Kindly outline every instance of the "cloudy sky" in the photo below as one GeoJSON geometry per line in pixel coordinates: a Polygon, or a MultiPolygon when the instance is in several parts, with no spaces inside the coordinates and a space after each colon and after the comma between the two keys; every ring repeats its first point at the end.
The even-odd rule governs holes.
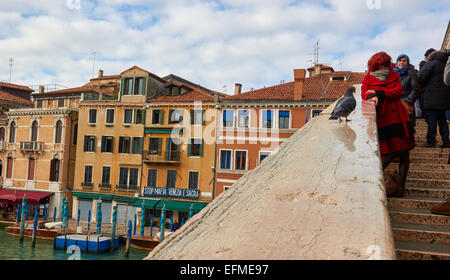
{"type": "Polygon", "coordinates": [[[450,2],[446,0],[335,0],[310,1],[278,0],[38,0],[0,1],[0,81],[10,82],[9,58],[14,58],[11,82],[25,85],[58,84],[70,87],[82,85],[98,74],[98,69],[103,69],[105,75],[118,74],[131,66],[136,65],[160,76],[172,73],[212,89],[232,94],[236,83],[241,83],[244,91],[278,84],[283,80],[287,82],[293,80],[293,69],[306,68],[312,65],[314,43],[319,42],[319,63],[330,65],[337,70],[365,71],[368,57],[380,50],[387,51],[394,59],[401,53],[409,54],[413,64],[418,65],[425,51],[431,47],[440,48],[450,17],[450,2]]]}

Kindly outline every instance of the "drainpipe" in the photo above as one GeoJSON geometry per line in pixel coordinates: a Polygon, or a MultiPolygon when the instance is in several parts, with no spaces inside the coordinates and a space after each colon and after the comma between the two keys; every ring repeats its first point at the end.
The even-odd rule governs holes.
{"type": "Polygon", "coordinates": [[[216,108],[216,117],[215,134],[214,153],[214,167],[213,183],[213,187],[212,200],[214,200],[216,195],[216,191],[217,173],[217,151],[218,131],[218,123],[219,115],[220,103],[219,99],[217,99],[216,108]]]}

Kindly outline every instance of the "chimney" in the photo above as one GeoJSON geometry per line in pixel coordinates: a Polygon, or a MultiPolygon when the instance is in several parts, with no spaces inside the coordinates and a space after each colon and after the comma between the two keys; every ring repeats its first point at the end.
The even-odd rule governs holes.
{"type": "Polygon", "coordinates": [[[101,77],[103,77],[103,70],[99,69],[98,75],[99,79],[101,77]]]}
{"type": "Polygon", "coordinates": [[[304,84],[306,74],[306,70],[304,69],[294,69],[294,100],[299,101],[302,99],[304,84]]]}
{"type": "Polygon", "coordinates": [[[39,88],[39,93],[44,93],[45,89],[46,88],[42,85],[40,85],[39,88]]]}
{"type": "Polygon", "coordinates": [[[241,92],[242,85],[239,83],[235,83],[235,88],[234,95],[240,94],[241,92]]]}

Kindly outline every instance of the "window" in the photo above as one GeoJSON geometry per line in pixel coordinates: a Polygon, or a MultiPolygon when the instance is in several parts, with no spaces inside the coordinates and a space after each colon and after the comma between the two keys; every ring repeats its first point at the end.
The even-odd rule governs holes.
{"type": "Polygon", "coordinates": [[[34,179],[35,163],[35,159],[31,158],[30,157],[28,164],[28,175],[27,179],[29,180],[33,180],[34,179]]]}
{"type": "Polygon", "coordinates": [[[234,117],[234,111],[232,110],[224,110],[223,113],[223,127],[233,127],[234,117]]]}
{"type": "Polygon", "coordinates": [[[161,155],[162,138],[149,138],[149,147],[148,154],[151,155],[161,155]]]}
{"type": "Polygon", "coordinates": [[[131,109],[125,109],[124,114],[124,124],[131,124],[132,122],[133,110],[131,109]]]}
{"type": "Polygon", "coordinates": [[[111,136],[102,136],[101,151],[101,152],[105,152],[112,153],[113,151],[113,137],[111,136]]]}
{"type": "Polygon", "coordinates": [[[14,120],[12,123],[11,121],[10,128],[9,143],[14,143],[15,141],[16,128],[16,124],[14,120]]]}
{"type": "Polygon", "coordinates": [[[128,168],[123,168],[122,166],[119,171],[119,185],[123,187],[127,187],[128,183],[128,168]]]}
{"type": "Polygon", "coordinates": [[[279,128],[282,129],[289,129],[290,127],[290,111],[279,111],[279,128]]]}
{"type": "Polygon", "coordinates": [[[236,151],[235,160],[236,158],[235,169],[238,170],[246,170],[246,160],[247,152],[245,151],[236,151]]]}
{"type": "Polygon", "coordinates": [[[37,121],[33,121],[31,131],[31,141],[37,141],[38,133],[38,123],[37,121]]]}
{"type": "Polygon", "coordinates": [[[273,112],[272,110],[263,110],[262,113],[262,128],[272,128],[273,112]]]}
{"type": "Polygon", "coordinates": [[[111,167],[107,166],[104,166],[102,170],[102,185],[109,185],[110,183],[110,179],[111,167]]]}
{"type": "Polygon", "coordinates": [[[94,124],[96,123],[97,109],[90,109],[89,112],[89,119],[88,123],[90,124],[94,124]]]}
{"type": "Polygon", "coordinates": [[[191,115],[191,125],[200,125],[204,124],[204,110],[192,110],[190,111],[191,115]]]}
{"type": "Polygon", "coordinates": [[[152,113],[152,124],[163,124],[163,111],[161,110],[153,110],[152,113]]]}
{"type": "Polygon", "coordinates": [[[84,151],[87,152],[95,152],[96,142],[96,137],[94,136],[85,136],[84,141],[84,151]]]}
{"type": "Polygon", "coordinates": [[[223,169],[230,169],[231,167],[231,151],[229,150],[221,150],[220,155],[221,159],[220,160],[220,168],[223,169]]]}
{"type": "Polygon", "coordinates": [[[189,174],[189,179],[188,188],[191,189],[198,189],[198,182],[199,172],[190,171],[189,174]]]}
{"type": "Polygon", "coordinates": [[[138,174],[139,169],[137,168],[130,168],[130,175],[129,182],[129,186],[136,188],[137,188],[138,184],[138,174]]]}
{"type": "Polygon", "coordinates": [[[58,120],[55,126],[55,143],[59,143],[58,144],[62,142],[62,124],[61,120],[58,120]]]}
{"type": "Polygon", "coordinates": [[[175,138],[166,138],[166,149],[165,160],[170,161],[179,161],[180,159],[179,154],[180,144],[179,146],[180,140],[181,139],[175,138]]]}
{"type": "Polygon", "coordinates": [[[141,110],[137,109],[136,111],[135,109],[135,122],[133,123],[138,124],[144,124],[145,122],[145,110],[141,110]]]}
{"type": "Polygon", "coordinates": [[[145,94],[145,85],[146,79],[142,77],[138,78],[135,78],[134,94],[136,95],[141,94],[145,94]]]}
{"type": "Polygon", "coordinates": [[[243,128],[248,128],[249,126],[249,110],[239,110],[238,113],[238,127],[243,128]]]}
{"type": "Polygon", "coordinates": [[[143,142],[143,138],[141,137],[133,137],[132,140],[132,153],[135,154],[142,154],[143,142]]]}
{"type": "Polygon", "coordinates": [[[127,78],[123,79],[124,84],[123,87],[123,95],[131,95],[133,91],[133,78],[127,78]]]}
{"type": "Polygon", "coordinates": [[[61,98],[59,99],[58,100],[57,106],[60,107],[64,107],[64,100],[66,99],[61,98]]]}
{"type": "Polygon", "coordinates": [[[108,124],[113,124],[114,122],[114,109],[107,109],[106,112],[106,118],[105,123],[108,124]]]}
{"type": "Polygon", "coordinates": [[[1,127],[0,130],[0,141],[4,141],[5,139],[5,128],[1,127]]]}
{"type": "Polygon", "coordinates": [[[267,157],[272,153],[270,152],[260,152],[259,157],[259,161],[260,163],[267,157]]]}
{"type": "Polygon", "coordinates": [[[118,152],[121,153],[130,153],[131,142],[131,138],[129,137],[119,137],[119,148],[118,152]]]}
{"type": "Polygon", "coordinates": [[[169,188],[175,188],[176,184],[176,177],[177,171],[175,170],[168,170],[167,172],[167,176],[166,187],[169,188]]]}
{"type": "Polygon", "coordinates": [[[50,165],[50,177],[49,181],[57,182],[59,179],[59,175],[60,163],[58,159],[52,159],[50,165]]]}
{"type": "Polygon", "coordinates": [[[152,187],[156,187],[157,174],[157,170],[155,169],[148,169],[148,176],[147,181],[148,179],[147,186],[152,187]]]}
{"type": "Polygon", "coordinates": [[[41,100],[37,100],[37,104],[36,107],[38,108],[42,108],[43,104],[43,101],[41,100]]]}
{"type": "Polygon", "coordinates": [[[84,182],[87,186],[87,184],[91,184],[92,182],[93,166],[91,166],[87,165],[88,166],[85,166],[84,178],[84,182]]]}
{"type": "Polygon", "coordinates": [[[203,154],[203,139],[189,139],[188,146],[188,156],[202,156],[203,154]]]}
{"type": "Polygon", "coordinates": [[[173,109],[169,110],[169,124],[174,124],[182,122],[183,118],[183,110],[179,109],[173,109]]]}

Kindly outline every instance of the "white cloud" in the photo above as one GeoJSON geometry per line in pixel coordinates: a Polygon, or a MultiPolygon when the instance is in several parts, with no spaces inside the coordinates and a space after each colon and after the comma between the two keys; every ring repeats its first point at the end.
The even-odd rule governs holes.
{"type": "Polygon", "coordinates": [[[223,85],[231,93],[235,82],[243,83],[243,90],[278,84],[280,80],[293,81],[292,69],[310,67],[314,43],[320,38],[320,51],[319,62],[328,63],[339,70],[336,65],[341,61],[343,70],[364,71],[369,56],[378,50],[386,50],[395,59],[399,53],[407,53],[416,65],[429,47],[440,48],[450,13],[450,4],[442,0],[429,1],[411,0],[406,2],[398,0],[381,0],[381,9],[368,9],[365,0],[283,1],[259,0],[189,0],[153,1],[137,0],[81,0],[81,9],[69,9],[66,0],[24,1],[26,0],[0,2],[0,54],[0,80],[9,80],[8,57],[14,57],[13,82],[23,84],[57,83],[69,86],[78,86],[88,81],[92,74],[93,52],[96,51],[95,76],[99,68],[104,69],[105,75],[119,73],[135,64],[161,76],[172,73],[216,90],[223,90],[223,85]]]}

